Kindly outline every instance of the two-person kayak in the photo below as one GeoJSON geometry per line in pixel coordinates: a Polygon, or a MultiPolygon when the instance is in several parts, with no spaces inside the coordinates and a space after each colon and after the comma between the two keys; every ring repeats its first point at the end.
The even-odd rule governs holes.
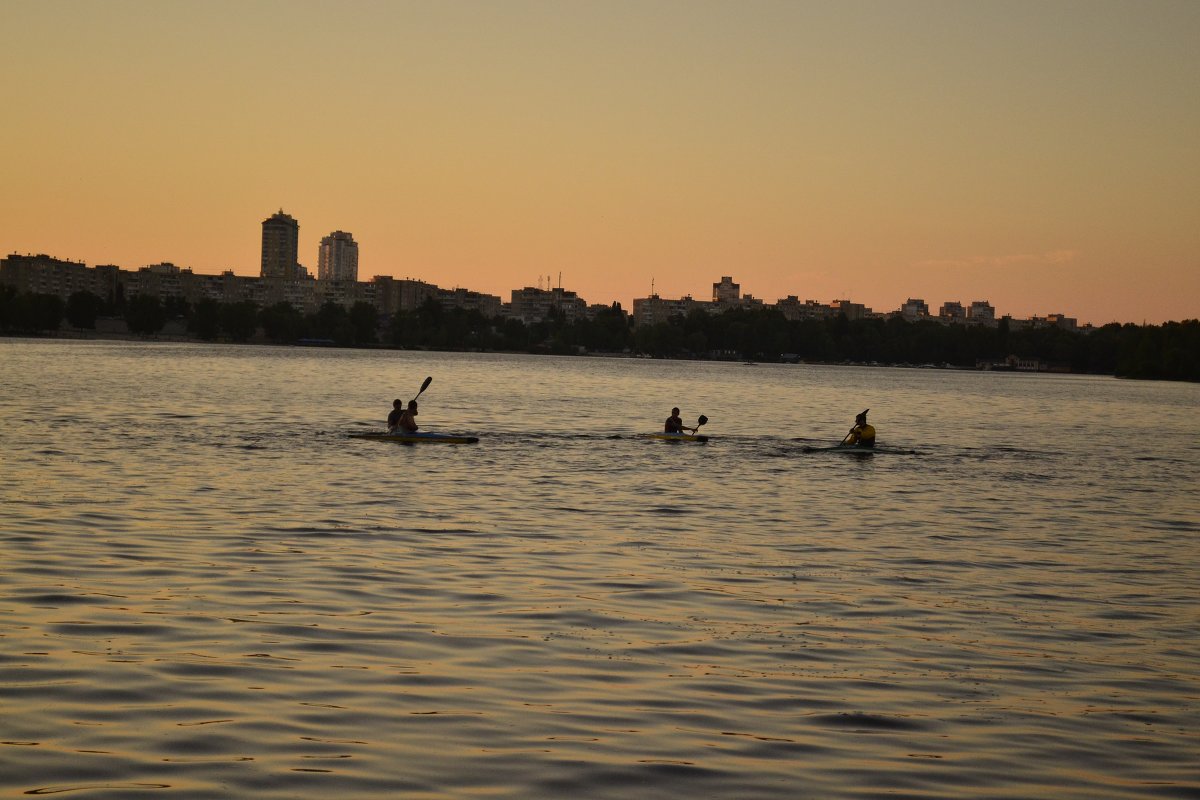
{"type": "Polygon", "coordinates": [[[465,435],[422,432],[397,432],[393,433],[381,432],[355,433],[349,434],[353,438],[367,439],[374,441],[386,441],[407,444],[425,443],[470,444],[479,442],[478,437],[465,435]]]}
{"type": "Polygon", "coordinates": [[[479,442],[478,437],[455,434],[448,434],[419,431],[416,422],[418,411],[418,399],[431,385],[433,379],[430,375],[423,382],[415,397],[405,405],[400,399],[393,400],[393,410],[387,417],[388,428],[386,432],[371,432],[350,434],[352,438],[357,438],[406,444],[429,443],[460,444],[470,444],[479,442]]]}

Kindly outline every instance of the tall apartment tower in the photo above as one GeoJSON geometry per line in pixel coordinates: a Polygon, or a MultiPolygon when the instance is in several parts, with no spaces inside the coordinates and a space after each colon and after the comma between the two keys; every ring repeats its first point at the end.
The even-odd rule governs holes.
{"type": "Polygon", "coordinates": [[[728,276],[722,276],[720,283],[713,283],[713,302],[720,303],[737,303],[740,298],[740,285],[733,282],[732,277],[728,276]]]}
{"type": "Polygon", "coordinates": [[[352,234],[341,231],[336,231],[321,239],[318,262],[318,280],[349,281],[357,281],[358,271],[358,245],[353,239],[352,234]]]}
{"type": "Polygon", "coordinates": [[[299,224],[295,219],[281,211],[262,222],[262,244],[261,277],[294,279],[298,274],[298,240],[299,224]]]}

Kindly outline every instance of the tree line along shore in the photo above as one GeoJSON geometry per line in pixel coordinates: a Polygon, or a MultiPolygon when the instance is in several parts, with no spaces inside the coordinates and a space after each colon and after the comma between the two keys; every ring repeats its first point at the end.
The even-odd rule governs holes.
{"type": "Polygon", "coordinates": [[[1200,319],[1145,325],[1112,323],[1083,333],[1050,327],[1012,331],[1003,319],[997,327],[946,325],[930,321],[909,322],[899,318],[850,320],[843,316],[828,319],[788,320],[776,309],[731,309],[715,315],[699,311],[652,325],[635,326],[617,305],[588,319],[568,320],[553,311],[545,321],[529,324],[517,319],[492,319],[475,310],[447,309],[431,299],[415,310],[382,317],[371,304],[358,303],[348,308],[330,302],[307,314],[283,302],[262,309],[250,302],[228,303],[136,296],[116,306],[89,292],[75,292],[65,301],[56,295],[20,293],[10,286],[0,286],[0,332],[9,335],[88,335],[99,330],[151,338],[167,332],[195,340],[553,354],[621,354],[653,357],[896,365],[932,365],[965,368],[1014,369],[1115,375],[1130,378],[1200,381],[1200,319]]]}

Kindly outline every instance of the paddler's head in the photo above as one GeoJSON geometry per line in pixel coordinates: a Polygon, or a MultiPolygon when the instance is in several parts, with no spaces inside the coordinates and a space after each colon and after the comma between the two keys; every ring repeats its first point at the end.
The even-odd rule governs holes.
{"type": "Polygon", "coordinates": [[[396,410],[403,406],[403,400],[396,398],[393,402],[393,406],[396,410]]]}
{"type": "Polygon", "coordinates": [[[673,408],[672,408],[671,412],[673,416],[678,416],[680,413],[680,409],[677,407],[673,408]]]}
{"type": "Polygon", "coordinates": [[[867,420],[867,414],[869,410],[867,409],[857,415],[855,419],[857,424],[866,424],[867,420]]]}
{"type": "Polygon", "coordinates": [[[416,414],[418,406],[416,399],[409,401],[408,405],[408,409],[412,414],[416,414]]]}

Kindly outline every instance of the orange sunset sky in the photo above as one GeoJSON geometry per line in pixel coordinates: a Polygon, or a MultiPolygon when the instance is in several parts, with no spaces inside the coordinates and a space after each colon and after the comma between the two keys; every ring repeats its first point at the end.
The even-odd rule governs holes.
{"type": "Polygon", "coordinates": [[[845,297],[883,311],[920,296],[935,309],[945,300],[990,300],[1000,314],[1067,313],[1083,322],[1160,321],[1200,317],[1200,2],[893,0],[875,2],[635,1],[343,2],[226,0],[1,0],[0,249],[133,268],[167,261],[205,273],[259,274],[261,221],[281,208],[300,221],[301,262],[315,273],[319,238],[337,229],[352,232],[360,247],[360,280],[383,273],[501,295],[550,275],[591,302],[631,301],[655,288],[664,297],[707,297],[722,274],[769,303],[787,294],[824,302],[845,297]]]}

